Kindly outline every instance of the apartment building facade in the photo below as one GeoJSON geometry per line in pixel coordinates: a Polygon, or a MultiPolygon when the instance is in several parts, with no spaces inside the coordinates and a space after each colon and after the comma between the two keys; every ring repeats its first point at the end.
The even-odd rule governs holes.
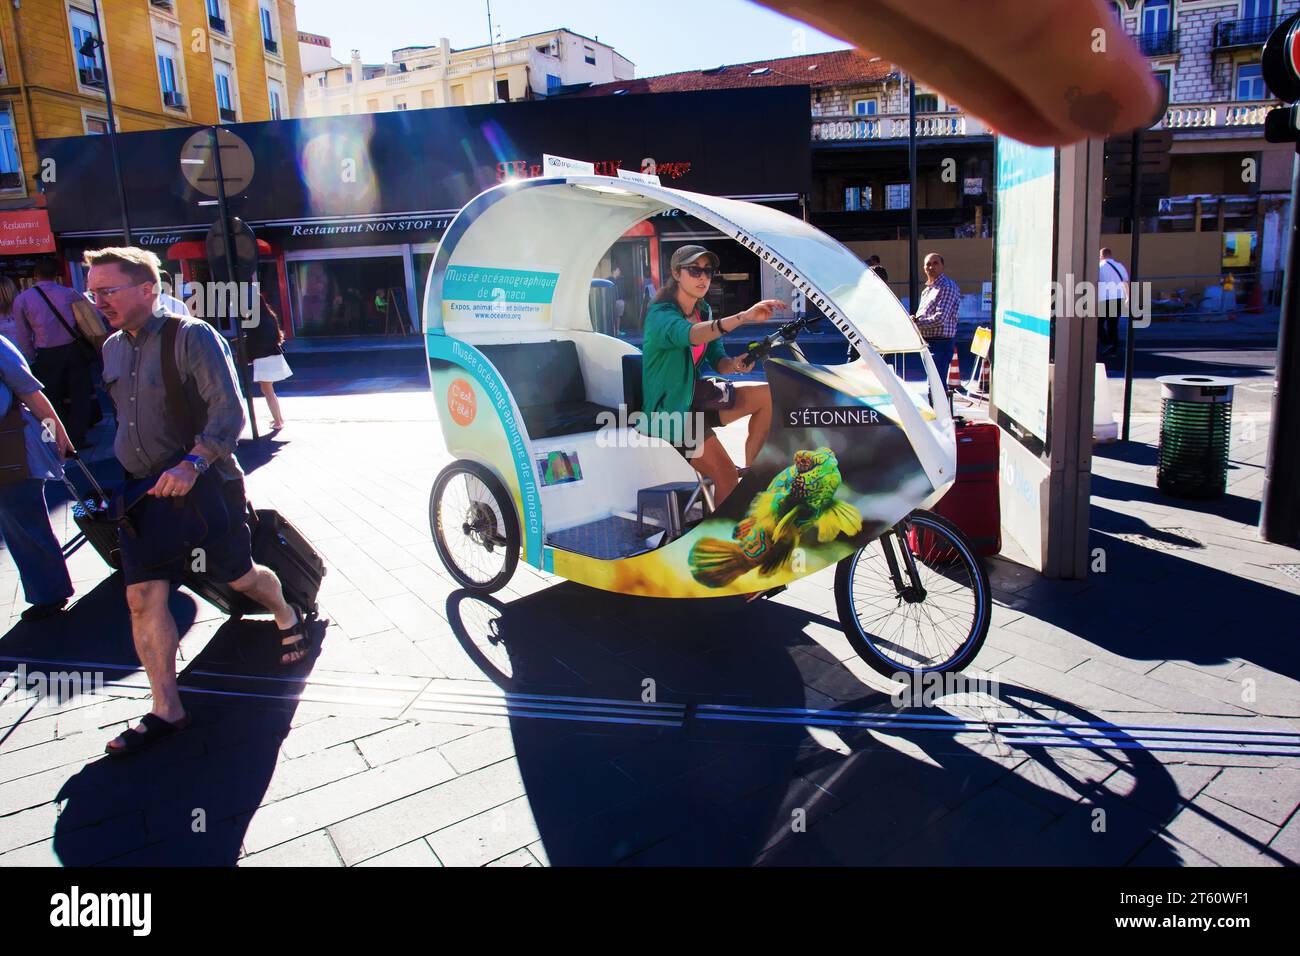
{"type": "MultiPolygon", "coordinates": [[[[1169,90],[1169,108],[1156,129],[1170,133],[1168,185],[1152,210],[1144,213],[1142,228],[1170,248],[1168,272],[1184,272],[1187,287],[1201,287],[1206,274],[1228,269],[1243,272],[1249,282],[1257,278],[1268,293],[1280,289],[1294,152],[1289,146],[1264,141],[1264,117],[1278,104],[1264,85],[1261,64],[1262,47],[1275,26],[1300,8],[1300,0],[1115,0],[1112,5],[1117,17],[1150,60],[1153,71],[1169,90]],[[1239,248],[1244,254],[1230,256],[1219,247],[1239,248]]],[[[1112,216],[1102,228],[1131,233],[1132,225],[1112,216]]],[[[1169,292],[1180,284],[1170,277],[1169,292]]],[[[1124,143],[1107,145],[1123,150],[1124,143]]]]}
{"type": "Polygon", "coordinates": [[[38,140],[108,132],[106,90],[111,91],[117,128],[123,132],[283,118],[297,114],[302,90],[297,43],[282,41],[297,34],[294,0],[77,0],[24,0],[22,4],[0,3],[0,219],[0,269],[23,279],[26,256],[55,251],[47,222],[43,222],[43,187],[58,170],[38,168],[38,140]],[[4,242],[19,235],[23,241],[4,242]]]}
{"type": "Polygon", "coordinates": [[[476,105],[539,99],[556,94],[573,85],[599,83],[632,78],[636,66],[610,46],[563,28],[456,51],[444,37],[435,46],[415,46],[394,50],[389,64],[365,64],[354,49],[348,63],[327,62],[304,76],[306,117],[476,105]]]}
{"type": "MultiPolygon", "coordinates": [[[[1117,21],[1149,59],[1154,73],[1169,88],[1169,107],[1154,129],[1170,133],[1169,179],[1140,221],[1143,234],[1154,234],[1144,246],[1143,271],[1157,279],[1157,294],[1174,294],[1184,285],[1192,295],[1234,270],[1274,295],[1279,287],[1289,210],[1293,149],[1264,141],[1263,118],[1277,103],[1264,86],[1260,66],[1261,50],[1273,27],[1300,8],[1300,0],[1112,0],[1117,21]]],[[[880,254],[898,293],[906,292],[910,207],[908,159],[908,78],[898,67],[866,52],[842,51],[730,65],[594,86],[574,95],[617,95],[756,86],[807,84],[811,96],[812,191],[806,204],[810,221],[861,254],[880,254]]],[[[918,84],[916,130],[918,145],[917,205],[920,236],[927,250],[942,252],[966,293],[977,294],[991,276],[995,131],[939,92],[918,84]]],[[[1123,258],[1134,225],[1118,210],[1103,223],[1103,231],[1123,258]]],[[[1108,142],[1108,150],[1129,150],[1128,136],[1108,142]]]]}

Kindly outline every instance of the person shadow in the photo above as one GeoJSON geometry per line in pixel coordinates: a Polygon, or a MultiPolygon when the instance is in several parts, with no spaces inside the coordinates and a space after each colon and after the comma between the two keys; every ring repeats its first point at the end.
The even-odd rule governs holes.
{"type": "MultiPolygon", "coordinates": [[[[280,667],[277,632],[273,620],[224,620],[203,648],[178,674],[183,701],[194,722],[191,728],[147,751],[128,757],[103,756],[90,762],[65,782],[56,799],[64,804],[54,830],[54,851],[64,865],[181,866],[227,866],[238,860],[247,823],[264,798],[297,706],[296,694],[314,666],[326,621],[313,621],[313,649],[305,660],[287,667],[280,667]],[[272,694],[247,693],[248,679],[271,675],[283,681],[272,694]]],[[[174,591],[169,602],[183,638],[199,610],[194,596],[174,591]]],[[[134,659],[128,619],[111,627],[114,657],[134,659]]],[[[104,680],[145,679],[137,664],[113,667],[104,680]]],[[[103,731],[105,743],[122,727],[116,723],[103,731]]],[[[148,698],[139,701],[138,716],[149,710],[148,698]]],[[[101,642],[99,652],[107,657],[107,649],[101,642]]]]}
{"type": "MultiPolygon", "coordinates": [[[[306,659],[291,666],[280,666],[277,631],[271,619],[226,619],[178,673],[184,705],[195,722],[190,729],[137,756],[95,758],[65,782],[55,800],[64,804],[54,829],[54,850],[63,865],[233,865],[239,856],[245,826],[265,794],[296,709],[296,693],[312,671],[328,621],[313,620],[312,649],[306,659]],[[274,693],[248,693],[249,677],[279,680],[274,693]]],[[[61,681],[59,705],[72,712],[80,704],[110,703],[116,717],[97,731],[106,743],[126,726],[133,726],[150,708],[147,679],[137,660],[121,572],[113,571],[75,599],[65,613],[34,623],[17,622],[0,640],[0,665],[75,676],[76,682],[61,681]],[[116,703],[137,696],[138,708],[116,703]]],[[[168,603],[185,652],[186,644],[201,640],[215,613],[187,591],[172,589],[168,603]]],[[[260,442],[240,442],[239,459],[248,473],[269,462],[283,443],[267,436],[260,442]]],[[[87,465],[100,484],[111,489],[122,481],[122,468],[115,459],[103,459],[87,465]]],[[[72,499],[64,486],[51,481],[46,488],[49,507],[55,513],[72,499]]],[[[90,491],[86,477],[68,469],[80,497],[90,491]]],[[[64,546],[65,558],[91,544],[75,539],[64,546]]],[[[16,731],[25,715],[0,738],[16,731]]]]}
{"type": "MultiPolygon", "coordinates": [[[[1125,863],[1148,842],[1179,804],[1178,789],[1167,770],[1151,754],[1014,748],[906,727],[884,731],[850,726],[856,714],[939,716],[932,706],[897,711],[888,693],[864,683],[810,634],[839,629],[836,619],[820,611],[772,600],[666,601],[607,593],[567,582],[509,602],[458,590],[447,598],[447,621],[466,654],[500,687],[510,705],[509,729],[526,796],[547,862],[563,866],[691,866],[918,864],[1125,863]],[[588,702],[579,718],[545,719],[547,708],[571,709],[575,700],[588,702]],[[1090,811],[1098,809],[1109,822],[1099,837],[1090,811]],[[759,721],[750,709],[785,709],[759,721]]],[[[1077,706],[1024,688],[1002,685],[1002,704],[1057,719],[1096,720],[1077,706]]],[[[1176,864],[1177,856],[1154,845],[1146,862],[1176,864]]]]}

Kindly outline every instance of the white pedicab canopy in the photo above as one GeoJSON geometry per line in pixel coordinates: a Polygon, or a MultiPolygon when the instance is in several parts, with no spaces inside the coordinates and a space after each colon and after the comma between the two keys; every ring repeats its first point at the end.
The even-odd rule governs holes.
{"type": "Polygon", "coordinates": [[[944,386],[914,323],[887,285],[848,248],[802,220],[760,204],[679,190],[628,179],[586,175],[518,180],[487,190],[465,206],[448,229],[429,277],[425,305],[425,334],[444,334],[470,343],[519,340],[548,332],[593,332],[589,301],[591,279],[603,255],[634,225],[664,210],[678,209],[718,229],[724,236],[747,247],[800,290],[855,345],[874,378],[889,392],[900,423],[911,439],[918,459],[936,487],[948,484],[953,474],[953,429],[944,386]],[[920,407],[880,354],[917,353],[928,376],[930,408],[920,407]]]}

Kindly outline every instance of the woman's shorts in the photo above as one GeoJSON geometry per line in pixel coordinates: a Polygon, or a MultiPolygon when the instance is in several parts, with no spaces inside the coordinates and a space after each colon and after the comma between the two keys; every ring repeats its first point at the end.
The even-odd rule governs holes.
{"type": "Polygon", "coordinates": [[[683,437],[683,441],[671,443],[676,450],[688,459],[696,458],[701,452],[708,439],[714,435],[715,429],[722,426],[719,410],[699,410],[693,408],[690,413],[692,417],[692,434],[683,437]]]}

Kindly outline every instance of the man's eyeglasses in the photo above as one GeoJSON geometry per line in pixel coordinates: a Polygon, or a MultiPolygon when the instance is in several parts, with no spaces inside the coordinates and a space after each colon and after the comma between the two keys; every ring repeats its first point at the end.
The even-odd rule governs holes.
{"type": "Polygon", "coordinates": [[[138,283],[128,283],[118,286],[87,290],[86,295],[93,302],[97,303],[104,300],[122,290],[140,284],[138,283]]]}
{"type": "Polygon", "coordinates": [[[718,271],[712,267],[701,267],[693,265],[682,266],[682,271],[686,272],[693,278],[697,279],[703,277],[708,277],[711,281],[718,271]]]}

